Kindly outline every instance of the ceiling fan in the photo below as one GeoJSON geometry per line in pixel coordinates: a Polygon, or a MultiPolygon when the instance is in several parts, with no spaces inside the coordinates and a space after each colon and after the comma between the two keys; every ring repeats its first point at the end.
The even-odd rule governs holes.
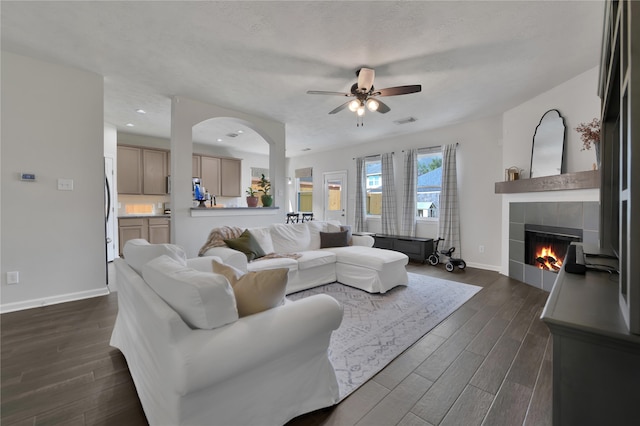
{"type": "Polygon", "coordinates": [[[350,93],[308,90],[306,94],[332,95],[350,97],[356,98],[346,102],[329,112],[329,114],[334,114],[348,107],[350,111],[355,112],[358,118],[357,126],[363,126],[362,118],[365,113],[365,107],[371,111],[376,111],[380,113],[386,113],[391,110],[388,106],[377,98],[384,96],[394,96],[420,92],[421,90],[421,85],[415,85],[399,86],[376,90],[373,85],[376,70],[368,68],[361,68],[356,71],[358,81],[351,86],[350,93]]]}

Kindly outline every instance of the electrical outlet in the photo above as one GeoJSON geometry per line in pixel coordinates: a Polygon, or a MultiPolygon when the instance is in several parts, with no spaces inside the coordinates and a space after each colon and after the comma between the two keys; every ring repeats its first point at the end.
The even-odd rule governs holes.
{"type": "Polygon", "coordinates": [[[480,245],[479,248],[479,253],[484,253],[485,251],[485,247],[484,245],[480,245]]]}
{"type": "Polygon", "coordinates": [[[11,285],[14,284],[18,284],[19,282],[19,271],[11,271],[6,273],[7,284],[11,285]]]}

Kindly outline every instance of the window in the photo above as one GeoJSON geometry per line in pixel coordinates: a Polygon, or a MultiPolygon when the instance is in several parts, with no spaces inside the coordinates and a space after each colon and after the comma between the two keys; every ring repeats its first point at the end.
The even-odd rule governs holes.
{"type": "Polygon", "coordinates": [[[366,161],[365,160],[366,180],[366,214],[369,215],[377,216],[381,215],[382,205],[382,180],[381,176],[382,170],[380,156],[366,161]]]}
{"type": "Polygon", "coordinates": [[[311,166],[306,168],[296,169],[295,172],[296,196],[296,206],[298,212],[302,212],[309,213],[313,212],[313,202],[312,198],[313,194],[313,174],[311,166]]]}
{"type": "Polygon", "coordinates": [[[442,183],[442,155],[440,147],[433,149],[425,150],[418,154],[417,167],[417,195],[416,193],[417,216],[421,218],[439,218],[439,211],[440,195],[442,183]]]}
{"type": "Polygon", "coordinates": [[[297,211],[302,212],[313,212],[312,194],[313,196],[313,179],[310,175],[309,177],[296,178],[297,206],[297,211]]]}

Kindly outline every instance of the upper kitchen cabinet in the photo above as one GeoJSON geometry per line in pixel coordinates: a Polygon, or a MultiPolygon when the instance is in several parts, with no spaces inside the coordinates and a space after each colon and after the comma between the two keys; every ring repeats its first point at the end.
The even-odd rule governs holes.
{"type": "Polygon", "coordinates": [[[237,197],[241,196],[241,160],[238,159],[222,158],[220,164],[220,195],[228,197],[237,197]]]}
{"type": "Polygon", "coordinates": [[[221,185],[220,184],[220,169],[221,159],[215,157],[201,156],[200,173],[201,185],[205,187],[208,192],[213,195],[222,195],[220,192],[221,185]]]}
{"type": "Polygon", "coordinates": [[[165,195],[167,191],[168,161],[168,152],[162,150],[148,149],[126,146],[117,146],[117,155],[118,193],[123,194],[165,195]]]}
{"type": "Polygon", "coordinates": [[[142,157],[143,159],[143,193],[149,195],[163,195],[167,193],[167,178],[168,174],[167,159],[167,152],[155,150],[143,149],[142,157]]]}
{"type": "Polygon", "coordinates": [[[194,155],[192,167],[193,171],[193,177],[201,177],[201,183],[210,194],[218,196],[229,197],[239,197],[242,195],[241,186],[241,159],[212,157],[203,155],[194,155]]]}
{"type": "Polygon", "coordinates": [[[192,158],[192,177],[200,177],[201,175],[201,167],[200,165],[201,161],[201,157],[198,155],[193,155],[192,158]]]}
{"type": "Polygon", "coordinates": [[[139,148],[124,146],[117,146],[117,177],[118,193],[125,194],[142,194],[142,152],[139,148]]]}

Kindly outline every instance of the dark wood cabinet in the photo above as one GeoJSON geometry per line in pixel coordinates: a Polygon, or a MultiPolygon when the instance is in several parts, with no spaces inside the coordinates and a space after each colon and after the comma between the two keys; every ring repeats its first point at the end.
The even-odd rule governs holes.
{"type": "Polygon", "coordinates": [[[377,234],[375,237],[374,247],[383,249],[387,249],[401,252],[407,255],[413,261],[425,262],[429,256],[429,255],[433,253],[433,239],[429,238],[425,238],[377,234]]]}

